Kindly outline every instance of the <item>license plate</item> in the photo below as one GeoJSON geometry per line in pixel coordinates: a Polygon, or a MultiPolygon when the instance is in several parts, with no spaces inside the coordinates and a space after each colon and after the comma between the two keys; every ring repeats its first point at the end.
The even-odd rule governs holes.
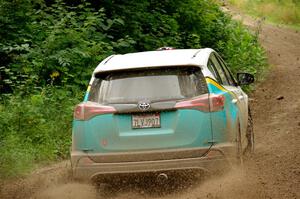
{"type": "Polygon", "coordinates": [[[132,127],[133,129],[142,128],[159,128],[161,126],[160,121],[160,114],[158,113],[146,113],[144,114],[140,114],[132,115],[132,127]]]}

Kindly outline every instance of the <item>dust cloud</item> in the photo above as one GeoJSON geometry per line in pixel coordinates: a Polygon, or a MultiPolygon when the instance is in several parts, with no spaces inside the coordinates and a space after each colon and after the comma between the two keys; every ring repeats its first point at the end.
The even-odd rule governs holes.
{"type": "Polygon", "coordinates": [[[86,184],[74,183],[69,183],[67,184],[57,185],[46,189],[32,197],[34,199],[86,199],[84,198],[91,199],[96,199],[96,192],[95,188],[91,185],[86,184]]]}
{"type": "Polygon", "coordinates": [[[149,199],[153,198],[172,199],[170,198],[183,199],[187,198],[191,199],[206,198],[212,199],[239,198],[263,198],[263,190],[258,186],[256,181],[250,178],[251,174],[247,168],[247,166],[243,167],[244,168],[236,167],[231,169],[226,173],[215,175],[208,175],[204,173],[193,172],[175,173],[171,173],[167,182],[163,183],[156,182],[156,176],[152,174],[144,176],[131,176],[111,178],[107,183],[100,182],[91,184],[75,182],[72,181],[54,185],[46,185],[49,187],[40,189],[30,198],[37,199],[78,199],[82,198],[97,199],[102,199],[106,198],[115,199],[137,199],[142,198],[149,199]]]}

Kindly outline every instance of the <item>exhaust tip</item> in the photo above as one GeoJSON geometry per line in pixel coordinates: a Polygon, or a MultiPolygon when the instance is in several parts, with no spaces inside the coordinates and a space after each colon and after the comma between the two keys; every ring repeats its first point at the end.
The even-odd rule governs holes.
{"type": "Polygon", "coordinates": [[[164,173],[160,173],[159,176],[158,174],[156,179],[158,183],[165,183],[168,179],[168,175],[164,173]]]}

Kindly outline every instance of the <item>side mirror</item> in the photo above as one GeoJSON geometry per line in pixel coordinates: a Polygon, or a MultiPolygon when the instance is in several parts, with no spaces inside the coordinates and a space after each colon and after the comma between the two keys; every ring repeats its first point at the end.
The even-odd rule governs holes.
{"type": "Polygon", "coordinates": [[[240,85],[248,85],[254,82],[254,76],[252,74],[246,73],[237,73],[237,78],[239,86],[240,85]]]}

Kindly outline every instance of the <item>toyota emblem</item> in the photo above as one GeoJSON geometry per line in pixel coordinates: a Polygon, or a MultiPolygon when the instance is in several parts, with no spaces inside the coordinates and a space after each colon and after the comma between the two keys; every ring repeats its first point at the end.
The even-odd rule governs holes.
{"type": "Polygon", "coordinates": [[[142,102],[138,104],[138,108],[143,111],[145,111],[149,109],[150,107],[150,103],[144,102],[142,102]]]}

